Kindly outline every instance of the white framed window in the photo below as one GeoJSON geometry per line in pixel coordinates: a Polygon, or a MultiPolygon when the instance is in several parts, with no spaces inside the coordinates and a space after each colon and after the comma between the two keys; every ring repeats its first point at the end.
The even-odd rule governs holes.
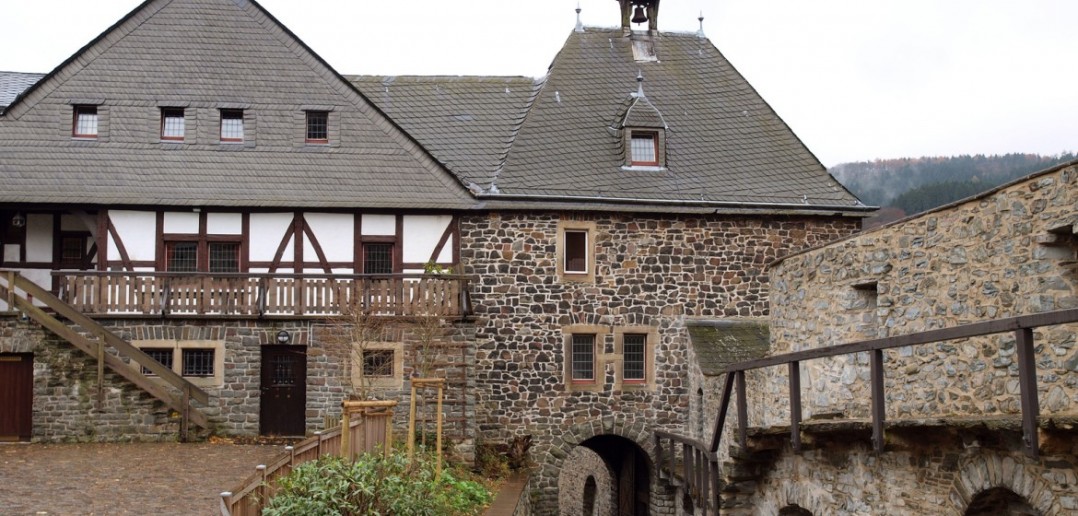
{"type": "Polygon", "coordinates": [[[98,110],[97,106],[87,105],[77,105],[73,107],[72,138],[95,139],[98,137],[98,110]]]}
{"type": "Polygon", "coordinates": [[[183,141],[185,132],[184,108],[161,108],[161,140],[166,141],[183,141]]]}
{"type": "Polygon", "coordinates": [[[242,109],[220,109],[221,122],[220,129],[220,141],[224,143],[242,143],[244,140],[244,113],[242,109]]]}
{"type": "Polygon", "coordinates": [[[633,166],[659,166],[658,137],[657,132],[647,131],[633,131],[630,140],[630,164],[633,166]]]}
{"type": "Polygon", "coordinates": [[[564,272],[572,274],[589,274],[589,255],[590,251],[589,242],[589,231],[585,229],[568,229],[564,231],[564,272]]]}

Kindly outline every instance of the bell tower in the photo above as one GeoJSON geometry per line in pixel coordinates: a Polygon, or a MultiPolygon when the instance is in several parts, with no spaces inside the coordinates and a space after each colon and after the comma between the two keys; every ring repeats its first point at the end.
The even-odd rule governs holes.
{"type": "Polygon", "coordinates": [[[631,25],[647,22],[649,31],[656,31],[659,6],[659,0],[618,0],[621,7],[621,17],[622,21],[621,25],[624,30],[631,30],[631,25]]]}

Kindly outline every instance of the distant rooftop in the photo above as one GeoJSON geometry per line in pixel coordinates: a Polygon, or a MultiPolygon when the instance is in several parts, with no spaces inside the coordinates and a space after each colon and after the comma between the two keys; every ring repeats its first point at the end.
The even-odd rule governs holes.
{"type": "Polygon", "coordinates": [[[42,78],[46,74],[32,73],[10,72],[0,71],[0,110],[4,109],[12,103],[17,96],[42,78]]]}

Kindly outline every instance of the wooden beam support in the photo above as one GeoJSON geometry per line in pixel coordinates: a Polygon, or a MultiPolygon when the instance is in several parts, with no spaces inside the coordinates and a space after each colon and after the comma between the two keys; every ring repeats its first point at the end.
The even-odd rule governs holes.
{"type": "Polygon", "coordinates": [[[735,374],[737,398],[736,397],[738,424],[738,444],[743,448],[747,448],[747,431],[748,427],[747,406],[746,392],[745,371],[737,371],[735,374]]]}
{"type": "Polygon", "coordinates": [[[1018,360],[1019,383],[1021,402],[1023,435],[1022,444],[1027,456],[1037,460],[1039,456],[1038,422],[1039,412],[1033,330],[1028,327],[1015,331],[1018,360]]]}
{"type": "Polygon", "coordinates": [[[801,453],[801,444],[800,427],[802,419],[801,384],[800,377],[799,361],[789,362],[789,373],[790,404],[791,422],[791,446],[794,453],[801,453]]]}
{"type": "Polygon", "coordinates": [[[734,381],[734,373],[726,372],[723,389],[721,394],[719,411],[716,417],[709,449],[713,453],[718,450],[725,421],[729,406],[730,398],[732,392],[734,381]]]}
{"type": "Polygon", "coordinates": [[[879,349],[871,351],[871,367],[872,425],[873,431],[872,438],[872,442],[874,449],[877,453],[883,453],[885,446],[884,432],[885,410],[885,403],[883,357],[883,351],[879,349]]]}

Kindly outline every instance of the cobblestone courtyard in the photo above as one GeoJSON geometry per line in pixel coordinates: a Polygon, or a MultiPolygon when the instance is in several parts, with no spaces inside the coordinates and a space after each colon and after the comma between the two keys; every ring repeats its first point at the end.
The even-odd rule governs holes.
{"type": "Polygon", "coordinates": [[[127,444],[0,444],[0,515],[107,515],[120,514],[205,515],[218,513],[219,492],[229,489],[255,471],[255,467],[283,450],[282,446],[233,445],[227,444],[131,443],[127,444]]]}

